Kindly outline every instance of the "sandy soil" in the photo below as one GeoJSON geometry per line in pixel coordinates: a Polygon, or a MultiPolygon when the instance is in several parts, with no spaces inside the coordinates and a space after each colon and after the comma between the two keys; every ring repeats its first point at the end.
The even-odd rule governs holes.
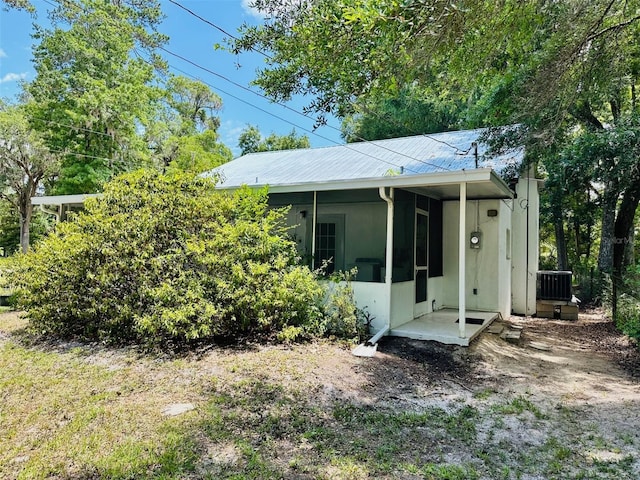
{"type": "MultiPolygon", "coordinates": [[[[378,406],[396,411],[418,411],[434,406],[453,413],[466,405],[478,411],[477,443],[484,444],[486,456],[498,463],[493,472],[505,465],[521,479],[565,478],[640,478],[640,352],[634,343],[616,331],[612,323],[599,310],[581,312],[578,321],[568,321],[513,317],[499,323],[506,327],[521,327],[522,335],[518,343],[509,343],[498,335],[485,331],[467,348],[399,338],[383,338],[374,358],[354,357],[347,346],[326,342],[289,346],[279,345],[252,345],[233,348],[209,346],[183,356],[180,362],[168,366],[176,357],[159,358],[140,355],[130,348],[120,349],[69,342],[36,343],[36,348],[63,352],[82,347],[84,361],[114,370],[133,368],[140,371],[150,386],[170,383],[171,389],[160,391],[163,404],[192,402],[196,405],[207,402],[205,385],[215,378],[219,386],[236,385],[244,379],[256,379],[304,392],[315,403],[330,407],[341,402],[378,406]],[[571,448],[572,466],[563,468],[560,476],[550,477],[526,466],[542,461],[548,473],[557,455],[561,462],[563,444],[571,448]],[[594,465],[586,477],[582,472],[584,465],[594,465]]],[[[442,460],[452,464],[488,461],[470,453],[468,447],[448,451],[442,460]]],[[[12,314],[3,316],[5,330],[10,331],[25,323],[12,314]]],[[[0,332],[0,344],[8,334],[0,332]]]]}
{"type": "MultiPolygon", "coordinates": [[[[384,373],[380,377],[375,370],[371,374],[371,386],[378,400],[426,406],[433,405],[444,407],[464,402],[475,406],[481,411],[491,405],[504,404],[516,398],[526,399],[548,418],[548,422],[527,421],[521,417],[504,416],[499,433],[501,445],[511,445],[516,450],[545,442],[553,437],[580,451],[585,462],[616,462],[632,457],[626,478],[640,478],[639,440],[640,424],[640,352],[634,342],[617,332],[613,324],[598,309],[581,313],[578,321],[569,321],[514,317],[500,323],[507,327],[523,328],[519,343],[509,343],[498,335],[485,332],[468,348],[448,347],[434,343],[392,338],[382,341],[376,362],[384,373]],[[388,370],[391,365],[405,367],[388,370]]],[[[479,427],[491,436],[496,423],[486,422],[479,427]]]]}

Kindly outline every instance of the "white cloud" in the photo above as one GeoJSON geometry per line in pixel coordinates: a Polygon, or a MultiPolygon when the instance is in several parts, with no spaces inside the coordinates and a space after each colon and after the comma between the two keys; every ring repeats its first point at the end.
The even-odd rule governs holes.
{"type": "Polygon", "coordinates": [[[14,82],[18,81],[23,80],[27,77],[27,73],[23,73],[9,73],[0,78],[0,83],[5,83],[14,82]]]}
{"type": "Polygon", "coordinates": [[[253,2],[253,0],[242,0],[241,4],[244,11],[248,14],[252,16],[260,19],[264,18],[264,14],[259,10],[251,5],[253,2]]]}
{"type": "Polygon", "coordinates": [[[220,140],[233,151],[234,157],[240,155],[240,149],[238,146],[239,137],[243,130],[247,127],[247,123],[236,120],[224,120],[219,128],[220,140]]]}
{"type": "Polygon", "coordinates": [[[7,58],[7,54],[6,53],[1,47],[0,49],[0,58],[7,58]]]}

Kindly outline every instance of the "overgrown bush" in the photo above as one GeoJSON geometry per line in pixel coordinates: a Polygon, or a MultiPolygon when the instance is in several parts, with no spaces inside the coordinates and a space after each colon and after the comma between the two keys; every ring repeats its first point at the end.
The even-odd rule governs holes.
{"type": "Polygon", "coordinates": [[[633,338],[640,340],[640,264],[628,269],[623,280],[622,291],[618,299],[616,325],[621,332],[633,338]]]}
{"type": "Polygon", "coordinates": [[[370,326],[372,318],[365,309],[357,306],[351,281],[357,273],[357,269],[345,272],[336,272],[330,276],[331,282],[328,286],[326,299],[323,310],[324,314],[323,330],[327,335],[361,342],[368,339],[370,326]]]}
{"type": "Polygon", "coordinates": [[[181,342],[212,336],[271,335],[293,328],[298,336],[317,328],[322,323],[320,305],[325,293],[309,269],[298,264],[295,244],[287,238],[283,210],[268,210],[266,190],[258,192],[242,189],[232,194],[215,189],[215,181],[183,174],[168,176],[147,172],[136,172],[121,177],[108,184],[101,198],[86,201],[86,210],[68,222],[59,224],[57,230],[21,259],[13,277],[13,284],[19,289],[19,306],[25,309],[32,326],[39,332],[109,341],[148,343],[181,342]]]}

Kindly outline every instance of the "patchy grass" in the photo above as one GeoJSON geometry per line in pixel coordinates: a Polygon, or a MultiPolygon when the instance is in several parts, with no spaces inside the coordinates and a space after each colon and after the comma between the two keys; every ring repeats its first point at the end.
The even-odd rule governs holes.
{"type": "MultiPolygon", "coordinates": [[[[476,390],[443,402],[430,402],[443,387],[437,385],[413,404],[398,397],[383,397],[368,373],[384,360],[356,360],[340,347],[326,343],[286,348],[252,348],[210,351],[189,357],[149,357],[130,349],[107,349],[98,344],[38,343],[23,332],[24,322],[14,313],[0,315],[0,478],[33,479],[57,478],[154,479],[345,479],[404,478],[409,479],[636,478],[638,459],[632,453],[638,440],[633,432],[620,432],[618,439],[605,437],[596,427],[581,423],[581,411],[565,408],[548,408],[525,396],[501,392],[497,387],[480,385],[476,390]],[[162,413],[167,406],[177,403],[192,403],[195,409],[174,417],[162,413]]],[[[399,363],[394,356],[385,371],[385,383],[406,379],[419,366],[414,363],[399,363]]]]}
{"type": "Polygon", "coordinates": [[[546,418],[546,416],[532,401],[521,395],[520,395],[507,402],[494,405],[493,409],[494,409],[496,413],[507,415],[519,415],[525,412],[529,412],[533,414],[535,418],[540,420],[546,418]]]}

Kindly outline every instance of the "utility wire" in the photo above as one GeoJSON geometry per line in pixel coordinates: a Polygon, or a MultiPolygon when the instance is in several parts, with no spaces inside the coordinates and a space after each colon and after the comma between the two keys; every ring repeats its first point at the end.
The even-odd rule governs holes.
{"type": "MultiPolygon", "coordinates": [[[[315,119],[285,104],[278,102],[273,102],[264,95],[236,82],[221,74],[199,64],[181,55],[171,51],[163,47],[159,47],[159,49],[170,55],[175,57],[197,68],[213,75],[261,98],[276,104],[292,112],[311,120],[315,119]]],[[[391,149],[378,143],[358,137],[362,142],[372,144],[379,148],[407,158],[412,161],[418,162],[431,167],[449,171],[450,169],[446,167],[431,163],[391,149]]],[[[321,135],[311,130],[298,126],[292,122],[253,105],[241,99],[242,102],[257,108],[267,114],[291,124],[321,138],[330,141],[335,144],[343,146],[348,144],[342,144],[321,135]]],[[[327,126],[335,130],[340,131],[338,128],[328,125],[327,126]]],[[[404,168],[415,173],[420,173],[405,167],[404,168]]],[[[461,151],[457,147],[455,151],[461,151]]],[[[231,95],[234,98],[239,98],[231,95]]],[[[359,151],[357,150],[352,148],[352,150],[359,151]]]]}
{"type": "MultiPolygon", "coordinates": [[[[221,89],[208,84],[212,88],[216,89],[224,94],[261,111],[266,114],[292,125],[306,132],[333,143],[347,148],[362,154],[359,150],[340,143],[321,135],[314,131],[300,126],[271,112],[250,103],[221,89]]],[[[190,64],[195,67],[207,72],[257,96],[268,101],[272,101],[264,95],[234,81],[227,77],[201,65],[181,55],[171,51],[163,47],[158,48],[164,52],[190,64]]],[[[395,151],[387,147],[358,136],[355,137],[362,141],[372,144],[379,148],[386,150],[394,154],[402,156],[414,161],[442,170],[450,171],[449,168],[422,160],[403,153],[395,151]]],[[[239,39],[214,23],[204,18],[188,8],[173,0],[168,0],[173,4],[184,10],[199,20],[229,36],[237,40],[239,39]]],[[[317,120],[282,103],[278,102],[273,102],[290,111],[311,120],[317,121],[317,120]]],[[[413,169],[390,162],[368,154],[365,154],[373,158],[398,168],[403,168],[414,173],[419,173],[413,169]]],[[[458,153],[460,149],[442,140],[423,134],[426,137],[437,142],[444,144],[453,149],[458,153]]],[[[88,129],[76,128],[78,130],[88,131],[99,134],[105,135],[104,132],[96,132],[88,129]]],[[[272,58],[264,52],[252,49],[268,58],[272,58]]],[[[327,124],[328,127],[340,132],[341,130],[333,126],[327,124]]],[[[151,64],[139,54],[136,49],[136,54],[144,61],[151,64]]],[[[174,67],[171,68],[180,71],[174,67]]],[[[182,73],[190,75],[183,71],[182,73]]],[[[471,148],[464,154],[469,152],[471,148]]]]}
{"type": "MultiPolygon", "coordinates": [[[[211,21],[196,13],[178,2],[174,0],[168,0],[173,4],[184,10],[191,15],[203,22],[209,25],[235,40],[240,41],[240,38],[231,34],[211,21]]],[[[443,144],[452,149],[459,155],[463,156],[469,153],[473,146],[470,146],[468,150],[465,151],[456,146],[435,137],[431,135],[414,131],[414,135],[420,135],[439,143],[443,144]]],[[[393,121],[392,122],[397,126],[404,128],[406,127],[400,124],[392,117],[385,116],[384,117],[376,112],[370,110],[366,113],[372,114],[380,119],[393,121]]],[[[262,50],[251,47],[248,48],[253,51],[262,55],[271,60],[273,60],[272,56],[262,50]]],[[[371,141],[356,135],[355,138],[363,142],[369,142],[371,141]]],[[[341,132],[339,128],[326,124],[328,127],[341,132]]],[[[447,168],[423,162],[429,165],[448,170],[447,168]]],[[[305,114],[294,110],[295,112],[308,118],[312,118],[305,114]]],[[[246,89],[259,96],[260,94],[249,89],[246,89]]],[[[282,104],[286,108],[290,108],[282,104]]]]}
{"type": "MultiPolygon", "coordinates": [[[[207,24],[221,32],[229,37],[239,41],[240,39],[219,26],[198,14],[192,10],[181,4],[173,0],[169,0],[169,2],[175,5],[201,21],[207,24]]],[[[269,59],[273,58],[269,54],[256,48],[250,47],[252,51],[253,51],[262,55],[269,59]]]]}
{"type": "MultiPolygon", "coordinates": [[[[375,156],[361,151],[352,147],[348,144],[341,144],[314,131],[301,126],[283,117],[277,115],[247,101],[211,84],[200,79],[187,72],[169,64],[170,68],[192,78],[202,82],[211,88],[239,101],[266,114],[282,121],[310,134],[318,137],[334,144],[367,156],[373,159],[397,168],[406,170],[416,174],[421,173],[412,169],[375,156]]],[[[150,64],[152,63],[144,59],[136,49],[136,54],[144,61],[150,64]]]]}
{"type": "Polygon", "coordinates": [[[70,130],[81,131],[89,133],[92,133],[105,136],[112,138],[112,135],[107,133],[98,131],[63,123],[45,119],[40,117],[30,116],[30,119],[44,122],[49,124],[56,125],[69,128],[70,130]]]}

